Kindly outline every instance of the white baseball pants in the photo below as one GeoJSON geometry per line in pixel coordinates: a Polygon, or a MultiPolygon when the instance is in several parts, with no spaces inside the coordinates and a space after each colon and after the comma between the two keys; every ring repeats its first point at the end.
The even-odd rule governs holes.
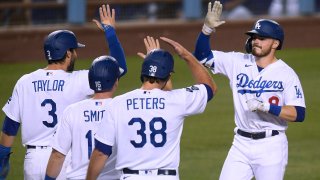
{"type": "Polygon", "coordinates": [[[254,176],[256,180],[281,180],[283,179],[288,159],[288,142],[285,133],[279,133],[281,134],[274,136],[256,140],[235,134],[234,139],[232,146],[224,163],[220,176],[220,180],[251,180],[254,176]]]}
{"type": "MultiPolygon", "coordinates": [[[[24,180],[43,180],[45,177],[47,165],[51,154],[52,148],[50,147],[46,147],[40,148],[42,147],[37,147],[33,149],[27,149],[26,151],[24,163],[24,180]]],[[[66,156],[66,158],[61,171],[58,177],[57,176],[57,180],[65,180],[66,178],[66,170],[67,166],[70,162],[69,156],[66,156]]]]}

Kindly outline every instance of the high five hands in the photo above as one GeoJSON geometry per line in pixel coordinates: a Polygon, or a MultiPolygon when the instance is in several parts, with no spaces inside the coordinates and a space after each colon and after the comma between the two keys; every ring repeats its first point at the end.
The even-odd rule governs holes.
{"type": "Polygon", "coordinates": [[[209,35],[214,31],[215,31],[215,28],[225,23],[225,21],[221,21],[220,18],[222,11],[223,7],[220,1],[215,1],[213,5],[213,7],[211,2],[208,3],[208,10],[205,19],[202,31],[204,34],[209,35]]]}
{"type": "Polygon", "coordinates": [[[99,9],[100,21],[99,21],[95,19],[92,20],[98,27],[100,29],[103,31],[105,31],[106,28],[108,28],[108,26],[113,26],[111,27],[115,28],[115,9],[110,10],[110,6],[108,4],[106,5],[102,5],[99,9]]]}

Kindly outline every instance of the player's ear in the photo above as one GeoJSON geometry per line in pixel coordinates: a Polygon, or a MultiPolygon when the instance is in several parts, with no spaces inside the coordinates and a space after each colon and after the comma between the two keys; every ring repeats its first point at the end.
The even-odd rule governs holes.
{"type": "Polygon", "coordinates": [[[114,84],[113,87],[114,92],[116,89],[117,89],[119,81],[119,79],[117,79],[114,84]]]}
{"type": "Polygon", "coordinates": [[[278,40],[274,40],[273,43],[272,49],[273,47],[273,49],[277,49],[280,44],[280,41],[278,40]]]}
{"type": "Polygon", "coordinates": [[[72,54],[73,53],[69,50],[67,50],[66,54],[66,58],[71,58],[72,54]]]}

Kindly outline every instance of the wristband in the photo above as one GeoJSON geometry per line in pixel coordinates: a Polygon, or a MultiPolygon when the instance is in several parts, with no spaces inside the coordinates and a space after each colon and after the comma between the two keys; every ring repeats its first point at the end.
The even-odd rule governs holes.
{"type": "Polygon", "coordinates": [[[0,158],[3,158],[6,157],[9,153],[10,155],[11,147],[7,147],[0,144],[0,158]]]}
{"type": "Polygon", "coordinates": [[[56,178],[53,178],[49,176],[48,177],[47,173],[44,180],[56,180],[56,178]]]}
{"type": "Polygon", "coordinates": [[[213,32],[215,32],[215,29],[213,28],[208,27],[206,24],[204,24],[202,30],[203,33],[207,35],[209,35],[213,32]]]}
{"type": "Polygon", "coordinates": [[[279,116],[281,111],[281,108],[283,107],[272,104],[270,104],[270,108],[268,112],[271,114],[276,115],[274,116],[279,116]]]}
{"type": "Polygon", "coordinates": [[[110,25],[108,25],[101,23],[102,27],[104,30],[105,31],[106,31],[110,28],[114,28],[110,25]]]}

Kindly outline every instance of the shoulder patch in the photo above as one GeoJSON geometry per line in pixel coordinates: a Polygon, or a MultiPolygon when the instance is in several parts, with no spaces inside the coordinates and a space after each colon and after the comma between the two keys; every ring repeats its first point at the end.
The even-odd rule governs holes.
{"type": "Polygon", "coordinates": [[[191,92],[193,92],[195,90],[199,90],[199,88],[193,85],[193,86],[188,87],[187,86],[186,91],[191,92]]]}
{"type": "Polygon", "coordinates": [[[11,101],[13,99],[11,98],[13,97],[10,97],[7,102],[8,105],[11,101]]]}

